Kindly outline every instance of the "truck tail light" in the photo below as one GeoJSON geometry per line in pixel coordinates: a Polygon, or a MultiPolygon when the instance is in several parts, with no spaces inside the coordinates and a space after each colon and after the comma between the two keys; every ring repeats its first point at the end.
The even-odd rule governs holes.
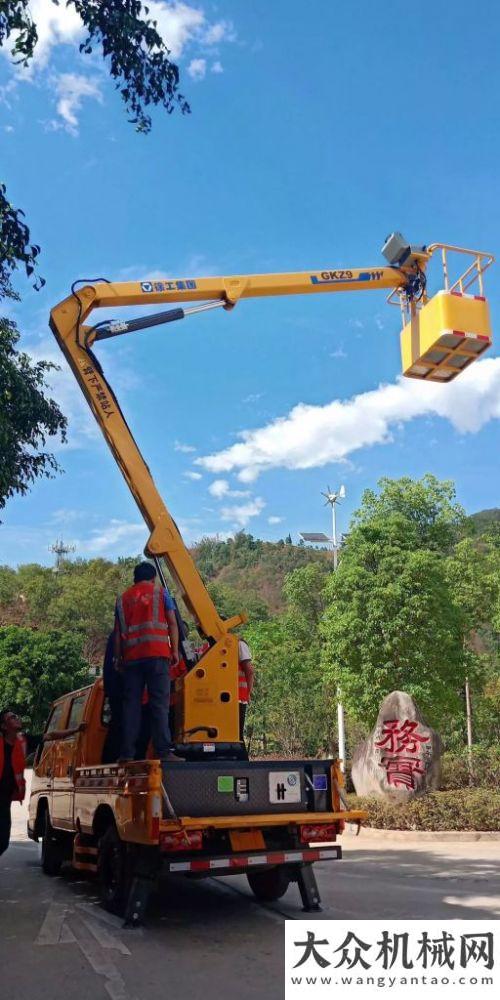
{"type": "Polygon", "coordinates": [[[300,839],[301,843],[325,842],[335,841],[337,832],[337,828],[336,824],[323,824],[319,825],[302,825],[300,828],[300,839]]]}
{"type": "Polygon", "coordinates": [[[160,847],[162,851],[171,852],[198,850],[202,849],[202,831],[184,831],[165,831],[160,833],[160,847]]]}
{"type": "Polygon", "coordinates": [[[151,811],[151,838],[155,840],[159,839],[160,829],[160,821],[162,808],[162,804],[160,796],[156,794],[152,796],[151,811]]]}

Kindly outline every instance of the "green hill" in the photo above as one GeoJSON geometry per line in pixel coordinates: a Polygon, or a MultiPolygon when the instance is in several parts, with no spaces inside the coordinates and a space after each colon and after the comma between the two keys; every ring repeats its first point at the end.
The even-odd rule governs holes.
{"type": "Polygon", "coordinates": [[[469,516],[469,520],[477,531],[481,533],[500,521],[500,508],[483,509],[469,516]]]}
{"type": "MultiPolygon", "coordinates": [[[[100,664],[108,632],[112,625],[116,595],[131,584],[133,567],[141,556],[113,561],[103,559],[65,561],[58,573],[53,568],[34,564],[20,565],[17,570],[0,565],[0,626],[16,625],[43,631],[48,628],[75,630],[84,636],[84,653],[90,663],[100,664]]],[[[191,552],[220,614],[229,617],[239,612],[245,612],[251,622],[265,620],[284,609],[282,589],[286,574],[311,562],[321,562],[327,571],[331,563],[331,555],[325,550],[316,550],[282,541],[276,543],[264,542],[242,531],[228,541],[205,538],[191,552]]]]}
{"type": "Polygon", "coordinates": [[[331,554],[325,549],[318,550],[302,545],[293,545],[290,541],[266,542],[240,531],[234,538],[224,541],[208,538],[201,541],[192,552],[198,567],[214,598],[216,604],[220,603],[217,598],[224,590],[232,592],[243,600],[243,608],[250,613],[257,610],[256,604],[262,604],[270,614],[280,612],[284,606],[282,589],[286,575],[296,569],[312,562],[320,562],[327,566],[331,564],[331,554]]]}

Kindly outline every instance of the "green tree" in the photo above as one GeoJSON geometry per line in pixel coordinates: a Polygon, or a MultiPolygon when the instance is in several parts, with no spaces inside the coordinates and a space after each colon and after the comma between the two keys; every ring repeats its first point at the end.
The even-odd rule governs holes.
{"type": "Polygon", "coordinates": [[[132,577],[127,567],[102,559],[96,559],[88,561],[78,560],[73,563],[66,563],[64,571],[57,574],[58,589],[46,610],[46,620],[49,626],[61,629],[73,629],[81,635],[84,643],[83,650],[86,659],[95,666],[100,666],[105,641],[114,623],[114,609],[117,595],[132,584],[132,577]]]}
{"type": "Polygon", "coordinates": [[[45,450],[46,438],[59,434],[64,442],[66,435],[66,420],[56,402],[45,395],[47,374],[56,366],[46,361],[36,362],[26,354],[15,349],[20,337],[14,322],[0,318],[0,396],[2,403],[0,410],[0,509],[4,507],[7,499],[17,493],[25,494],[34,480],[41,476],[51,477],[59,467],[54,455],[45,450]]]}
{"type": "MultiPolygon", "coordinates": [[[[0,300],[4,298],[19,299],[12,286],[11,277],[18,266],[23,266],[29,278],[34,275],[38,256],[40,252],[40,247],[30,243],[30,232],[24,221],[24,213],[20,210],[16,210],[10,203],[7,197],[5,184],[0,184],[0,300]]],[[[37,278],[34,285],[37,290],[45,283],[43,278],[37,278]]],[[[0,26],[2,16],[0,12],[0,26]]]]}
{"type": "Polygon", "coordinates": [[[318,627],[325,609],[325,585],[332,572],[332,565],[324,561],[310,563],[293,571],[285,576],[283,590],[287,605],[287,612],[289,617],[298,622],[308,631],[311,641],[318,636],[318,627]]]}
{"type": "Polygon", "coordinates": [[[95,667],[100,665],[105,642],[114,620],[114,606],[117,595],[131,585],[133,565],[139,560],[121,559],[116,563],[103,559],[83,560],[65,561],[59,570],[36,564],[24,564],[16,571],[4,572],[0,567],[0,603],[5,611],[21,602],[25,615],[26,622],[39,629],[56,629],[72,631],[82,636],[84,658],[95,667]]]}
{"type": "Polygon", "coordinates": [[[432,475],[415,482],[408,479],[380,480],[380,493],[365,491],[360,510],[355,513],[338,570],[327,583],[327,608],[321,627],[324,640],[323,660],[326,671],[341,688],[343,699],[354,718],[373,724],[382,698],[393,689],[402,689],[413,695],[430,720],[438,723],[446,713],[460,713],[460,689],[465,681],[466,663],[463,639],[463,618],[446,576],[446,557],[463,522],[463,513],[456,501],[452,483],[439,483],[432,475]]]}
{"type": "Polygon", "coordinates": [[[433,475],[428,473],[418,480],[414,480],[408,477],[397,479],[381,478],[378,484],[379,493],[369,490],[364,491],[360,508],[353,517],[353,526],[366,525],[399,515],[400,523],[408,533],[409,539],[416,539],[419,547],[431,549],[442,553],[451,551],[466,523],[466,516],[463,507],[457,503],[454,483],[450,481],[440,481],[433,475]]]}
{"type": "Polygon", "coordinates": [[[76,634],[59,630],[41,632],[14,626],[0,628],[0,708],[9,707],[20,714],[29,733],[38,733],[42,731],[52,701],[68,691],[79,688],[89,682],[88,667],[82,655],[82,638],[76,634]]]}
{"type": "Polygon", "coordinates": [[[6,565],[0,567],[0,607],[12,605],[16,600],[18,593],[18,588],[17,575],[14,569],[6,565]]]}
{"type": "Polygon", "coordinates": [[[255,668],[255,685],[248,717],[248,730],[252,737],[252,745],[262,748],[264,752],[277,752],[288,756],[313,755],[323,752],[330,753],[335,750],[333,735],[335,712],[334,692],[323,674],[316,646],[304,646],[290,628],[290,622],[283,616],[277,616],[267,622],[259,622],[245,627],[245,638],[249,643],[255,668]]]}
{"type": "Polygon", "coordinates": [[[469,671],[472,711],[472,729],[474,742],[490,745],[495,741],[495,732],[498,728],[498,685],[500,681],[500,667],[496,639],[494,633],[500,586],[500,550],[495,544],[495,539],[486,533],[478,537],[465,537],[456,546],[446,565],[447,578],[455,601],[461,611],[464,645],[469,671]]]}
{"type": "Polygon", "coordinates": [[[224,583],[210,582],[207,587],[209,593],[221,617],[225,619],[240,613],[244,613],[250,621],[262,621],[269,618],[269,611],[265,602],[256,594],[248,591],[236,589],[224,583]]]}
{"type": "Polygon", "coordinates": [[[331,565],[322,561],[301,567],[286,575],[283,588],[286,605],[284,612],[267,622],[252,622],[245,629],[245,637],[249,643],[256,669],[256,682],[249,714],[249,728],[255,740],[266,750],[293,755],[314,755],[320,752],[334,753],[336,749],[334,738],[335,704],[334,687],[322,669],[320,640],[318,628],[324,609],[324,584],[331,571],[331,565]]]}

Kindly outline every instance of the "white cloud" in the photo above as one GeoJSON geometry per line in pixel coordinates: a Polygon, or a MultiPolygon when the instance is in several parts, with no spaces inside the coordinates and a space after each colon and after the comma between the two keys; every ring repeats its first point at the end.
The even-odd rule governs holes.
{"type": "MultiPolygon", "coordinates": [[[[18,81],[14,77],[5,84],[0,87],[0,104],[5,105],[8,109],[12,109],[12,96],[16,95],[18,81]]],[[[6,50],[0,48],[0,54],[2,51],[6,55],[6,50]]]]}
{"type": "Polygon", "coordinates": [[[14,131],[14,127],[11,125],[5,125],[4,127],[4,131],[7,133],[13,133],[14,131]]]}
{"type": "Polygon", "coordinates": [[[299,403],[289,413],[258,429],[239,432],[241,441],[220,452],[198,458],[195,462],[214,474],[237,470],[240,481],[252,483],[263,471],[273,468],[301,469],[319,467],[332,462],[343,462],[353,452],[361,448],[390,442],[392,429],[397,425],[424,416],[438,416],[448,420],[459,433],[476,433],[490,420],[500,418],[500,357],[477,362],[450,384],[428,383],[400,377],[395,384],[384,385],[346,400],[337,399],[321,407],[299,403]]]}
{"type": "Polygon", "coordinates": [[[191,60],[187,68],[188,75],[195,81],[200,81],[204,79],[206,74],[206,60],[202,58],[196,58],[191,60]]]}
{"type": "MultiPolygon", "coordinates": [[[[170,52],[173,60],[184,58],[187,48],[196,46],[198,50],[215,49],[217,55],[217,45],[235,41],[236,35],[232,22],[224,20],[210,23],[201,7],[182,2],[165,2],[161,0],[148,0],[149,19],[156,22],[158,31],[170,52]]],[[[74,7],[61,0],[57,4],[50,0],[30,0],[28,10],[37,28],[38,40],[34,55],[27,68],[20,65],[13,65],[14,80],[13,88],[18,80],[32,81],[36,73],[48,68],[55,46],[74,44],[82,40],[86,31],[81,19],[74,7]]],[[[188,72],[194,79],[201,79],[205,76],[206,62],[202,57],[192,59],[188,72]]],[[[16,39],[16,32],[10,38],[11,44],[3,47],[0,52],[12,62],[11,48],[16,39]]],[[[213,65],[212,71],[217,73],[223,71],[218,59],[213,65]]],[[[9,85],[1,90],[7,95],[9,85]]]]}
{"type": "Polygon", "coordinates": [[[208,492],[217,499],[221,499],[225,496],[235,498],[244,498],[250,495],[249,491],[241,490],[236,490],[230,489],[229,484],[226,480],[220,479],[214,481],[208,488],[208,492]]]}
{"type": "Polygon", "coordinates": [[[276,525],[282,522],[283,522],[284,518],[279,516],[272,515],[270,516],[269,516],[267,520],[270,525],[276,525]]]}
{"type": "Polygon", "coordinates": [[[343,359],[347,358],[347,354],[342,345],[337,348],[332,352],[331,351],[329,357],[336,359],[343,359]]]}
{"type": "Polygon", "coordinates": [[[68,525],[84,518],[88,520],[89,515],[88,512],[80,509],[66,508],[60,508],[53,511],[50,519],[53,524],[58,525],[68,525]]]}
{"type": "MultiPolygon", "coordinates": [[[[186,46],[193,41],[210,43],[207,39],[211,33],[220,34],[219,41],[232,40],[230,26],[221,34],[218,24],[208,25],[203,10],[182,2],[167,3],[160,0],[151,0],[147,3],[150,19],[157,21],[157,29],[170,51],[173,58],[177,59],[181,57],[186,46]]],[[[22,75],[32,74],[34,69],[40,69],[47,66],[53,49],[56,45],[74,43],[83,35],[84,29],[81,19],[72,6],[68,6],[62,1],[56,5],[50,0],[30,0],[29,9],[32,17],[37,26],[38,42],[30,70],[21,70],[22,75]]],[[[10,57],[10,52],[4,50],[5,54],[10,57]]]]}
{"type": "Polygon", "coordinates": [[[236,527],[242,528],[246,527],[250,519],[260,514],[266,505],[264,500],[259,496],[242,504],[238,504],[221,508],[221,516],[222,520],[231,522],[236,527]]]}
{"type": "Polygon", "coordinates": [[[234,27],[230,21],[220,21],[212,24],[208,23],[204,11],[198,7],[194,7],[182,2],[167,3],[160,0],[150,0],[147,5],[150,11],[150,17],[157,22],[157,29],[175,60],[181,58],[189,45],[195,43],[202,46],[214,46],[226,42],[233,42],[236,38],[234,27]]]}
{"type": "Polygon", "coordinates": [[[196,451],[196,448],[187,444],[185,444],[176,440],[174,444],[174,449],[175,451],[188,454],[188,453],[192,453],[196,451]]]}
{"type": "Polygon", "coordinates": [[[100,82],[96,79],[77,74],[65,73],[54,78],[53,85],[58,97],[57,104],[57,112],[60,120],[52,120],[48,126],[53,129],[63,129],[73,136],[78,135],[78,119],[77,114],[80,110],[84,98],[92,98],[102,103],[102,96],[100,86],[100,82]]]}
{"type": "Polygon", "coordinates": [[[114,548],[118,543],[126,542],[126,550],[130,552],[137,547],[142,547],[147,540],[148,532],[144,522],[130,522],[112,518],[107,524],[98,529],[93,529],[89,538],[75,542],[79,552],[86,552],[90,554],[100,553],[114,548]]]}
{"type": "Polygon", "coordinates": [[[155,0],[151,0],[147,5],[150,11],[150,19],[157,21],[157,29],[170,51],[173,58],[177,59],[181,57],[186,46],[194,39],[199,39],[206,22],[205,16],[202,10],[181,2],[167,3],[155,0]]]}
{"type": "Polygon", "coordinates": [[[218,499],[224,497],[229,491],[229,485],[228,481],[222,479],[218,479],[211,483],[208,488],[208,492],[213,496],[218,499]]]}
{"type": "MultiPolygon", "coordinates": [[[[59,44],[67,44],[74,43],[83,33],[83,26],[80,18],[73,7],[62,2],[57,5],[50,0],[30,0],[29,7],[29,12],[37,27],[38,41],[33,58],[28,69],[17,66],[16,71],[22,78],[31,78],[36,70],[45,68],[49,61],[53,47],[59,44]]],[[[10,60],[11,54],[8,46],[1,50],[10,60]]],[[[15,40],[15,36],[10,37],[15,40]]]]}
{"type": "Polygon", "coordinates": [[[211,65],[211,72],[215,74],[222,74],[224,71],[223,67],[220,61],[218,60],[211,65]]]}
{"type": "Polygon", "coordinates": [[[235,41],[236,35],[233,24],[228,21],[223,20],[210,26],[204,35],[203,41],[208,45],[217,45],[224,41],[235,41]]]}
{"type": "Polygon", "coordinates": [[[198,481],[202,479],[202,475],[200,473],[193,471],[188,470],[182,474],[186,478],[192,481],[198,481]]]}
{"type": "Polygon", "coordinates": [[[248,404],[257,402],[261,399],[264,394],[262,393],[251,393],[242,399],[242,403],[248,404]]]}

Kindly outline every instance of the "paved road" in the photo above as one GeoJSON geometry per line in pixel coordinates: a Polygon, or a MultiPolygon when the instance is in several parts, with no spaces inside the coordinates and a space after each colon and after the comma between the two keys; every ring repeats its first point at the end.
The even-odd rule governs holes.
{"type": "MultiPolygon", "coordinates": [[[[49,880],[40,870],[37,847],[23,838],[24,816],[16,805],[15,841],[0,860],[0,959],[2,995],[37,1000],[172,1000],[185,996],[193,1000],[220,1000],[236,990],[238,1000],[281,1000],[283,993],[282,976],[284,919],[302,917],[295,885],[279,903],[264,908],[253,900],[243,876],[190,882],[182,878],[165,878],[160,895],[153,899],[147,929],[123,930],[119,920],[103,912],[97,905],[94,883],[69,875],[49,880]]],[[[315,866],[324,903],[323,918],[411,917],[444,919],[500,917],[500,842],[403,844],[361,838],[344,838],[344,860],[315,866]]]]}

